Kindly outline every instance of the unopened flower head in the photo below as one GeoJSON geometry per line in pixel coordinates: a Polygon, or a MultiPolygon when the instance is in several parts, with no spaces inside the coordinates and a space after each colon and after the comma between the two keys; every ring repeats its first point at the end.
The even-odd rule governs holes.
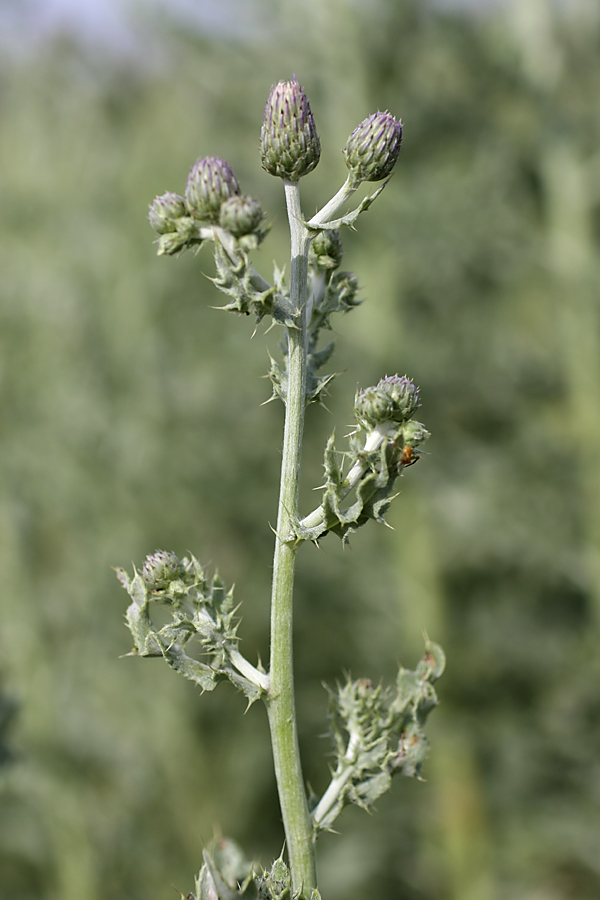
{"type": "Polygon", "coordinates": [[[149,209],[148,217],[151,227],[160,234],[164,234],[172,232],[176,230],[176,224],[178,219],[187,215],[184,198],[177,194],[171,192],[168,192],[155,198],[149,209]]]}
{"type": "Polygon", "coordinates": [[[415,420],[412,420],[405,423],[402,431],[404,445],[413,448],[417,448],[429,438],[430,434],[423,425],[415,420]]]}
{"type": "Polygon", "coordinates": [[[373,428],[385,422],[403,422],[409,419],[417,408],[419,396],[418,390],[412,381],[405,376],[394,375],[385,377],[375,386],[366,388],[357,392],[355,399],[355,412],[358,420],[365,428],[373,428]]]}
{"type": "Polygon", "coordinates": [[[312,171],[320,160],[320,143],[309,102],[303,90],[295,78],[291,81],[281,81],[271,90],[265,109],[264,122],[261,131],[261,160],[263,168],[272,175],[295,181],[312,171]]]}
{"type": "Polygon", "coordinates": [[[347,166],[353,179],[358,182],[367,181],[378,181],[386,178],[391,174],[399,154],[402,137],[402,123],[387,112],[378,112],[367,117],[357,126],[348,139],[344,152],[347,166]]]}
{"type": "Polygon", "coordinates": [[[215,157],[207,157],[196,162],[189,173],[186,189],[185,198],[188,209],[197,218],[214,223],[218,222],[221,205],[232,196],[240,194],[240,188],[233,172],[228,163],[222,159],[215,157]]]}
{"type": "Polygon", "coordinates": [[[395,413],[394,418],[399,421],[403,421],[409,419],[415,412],[419,404],[419,390],[407,376],[399,376],[396,374],[391,376],[386,376],[378,382],[377,388],[385,392],[391,400],[393,404],[395,413]]]}
{"type": "Polygon", "coordinates": [[[253,198],[246,195],[239,195],[231,197],[223,203],[220,209],[219,225],[237,238],[257,231],[263,218],[263,213],[260,203],[253,198]]]}
{"type": "Polygon", "coordinates": [[[318,268],[325,269],[331,269],[338,268],[341,262],[343,253],[341,238],[338,230],[325,230],[318,233],[313,242],[311,248],[311,260],[318,268]]]}
{"type": "Polygon", "coordinates": [[[168,589],[172,581],[179,580],[185,573],[185,568],[178,558],[173,552],[160,550],[147,557],[143,563],[141,575],[143,579],[151,590],[163,590],[168,589]]]}

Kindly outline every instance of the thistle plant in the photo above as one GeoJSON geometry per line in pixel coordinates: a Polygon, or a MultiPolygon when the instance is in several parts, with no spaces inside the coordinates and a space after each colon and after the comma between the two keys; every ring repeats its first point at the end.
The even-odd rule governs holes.
{"type": "Polygon", "coordinates": [[[271,361],[272,399],[281,399],[286,409],[273,567],[269,667],[252,663],[239,652],[237,604],[217,573],[209,574],[192,554],[180,559],[171,551],[153,552],[132,576],[118,569],[118,576],[132,599],[125,616],[134,641],[132,655],[163,658],[173,669],[208,692],[226,678],[242,691],[250,705],[260,699],[267,709],[286,849],[268,870],[253,867],[234,843],[223,839],[207,852],[190,900],[319,898],[314,849],[319,833],[330,829],[345,805],[356,804],[368,810],[389,787],[394,774],[418,777],[428,750],[424,724],[437,699],[433,685],[444,669],[444,652],[427,640],[424,657],[413,672],[400,667],[395,684],[386,686],[348,677],[329,691],[331,735],[335,757],[330,783],[321,797],[307,796],[298,747],[292,658],[294,569],[297,554],[304,544],[317,544],[331,532],[347,543],[354,531],[371,520],[381,523],[394,495],[396,481],[418,458],[428,432],[414,417],[419,405],[419,391],[407,375],[385,375],[376,385],[357,390],[354,406],[356,423],[345,447],[339,450],[332,435],[325,448],[321,503],[303,516],[298,502],[305,409],[312,403],[321,403],[334,376],[323,372],[335,345],[322,339],[332,328],[332,317],[359,307],[357,277],[340,269],[343,254],[340,229],[353,226],[383,190],[398,159],[403,125],[388,112],[377,112],[360,123],[350,136],[343,152],[349,175],[340,190],[308,221],[302,214],[298,182],[320,162],[320,142],[307,96],[295,79],[275,85],[267,101],[261,135],[261,165],[270,174],[283,180],[291,240],[290,280],[276,267],[271,284],[252,267],[250,256],[268,235],[260,202],[243,194],[228,163],[214,157],[198,160],[191,169],[183,195],[169,192],[155,199],[150,208],[149,222],[158,234],[158,255],[171,255],[210,244],[216,264],[215,286],[227,296],[226,310],[254,316],[257,323],[266,318],[282,330],[281,359],[271,361]],[[385,182],[349,212],[341,211],[362,182],[385,182]],[[161,627],[154,626],[151,611],[157,603],[169,612],[172,620],[161,627]]]}

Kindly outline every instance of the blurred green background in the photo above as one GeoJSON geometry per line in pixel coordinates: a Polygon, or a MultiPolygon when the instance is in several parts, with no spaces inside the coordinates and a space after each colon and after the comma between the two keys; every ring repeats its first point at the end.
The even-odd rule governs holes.
{"type": "MultiPolygon", "coordinates": [[[[357,273],[367,302],[338,325],[337,370],[346,373],[332,384],[327,411],[314,408],[307,417],[304,510],[313,507],[324,441],[352,421],[352,394],[385,374],[408,373],[422,388],[421,418],[432,433],[427,457],[407,472],[391,511],[393,530],[368,526],[343,550],[336,538],[302,551],[297,579],[297,693],[306,776],[317,792],[327,786],[328,742],[324,682],[347,670],[378,680],[392,677],[399,661],[413,667],[421,653],[424,630],[447,649],[424,783],[401,780],[379,802],[375,816],[348,809],[339,820],[340,835],[326,835],[318,847],[324,900],[594,900],[600,896],[600,6],[578,1],[518,0],[470,11],[430,5],[426,0],[257,0],[197,28],[139,2],[133,45],[83,44],[67,34],[47,34],[28,48],[5,41],[0,65],[0,896],[2,900],[158,900],[189,891],[205,845],[218,832],[239,840],[249,854],[267,865],[283,844],[264,713],[225,685],[203,697],[158,660],[120,659],[131,647],[123,621],[126,598],[110,566],[129,566],[160,546],[217,567],[242,601],[244,652],[268,657],[268,606],[282,411],[269,397],[262,332],[252,339],[253,323],[211,309],[222,301],[205,275],[213,273],[210,253],[156,259],[146,209],[155,194],[183,190],[190,165],[200,156],[221,155],[231,163],[244,191],[260,197],[275,228],[253,261],[269,280],[272,260],[286,262],[285,216],[280,184],[259,168],[258,142],[263,106],[272,84],[296,73],[311,101],[324,152],[318,170],[301,183],[309,214],[335,191],[346,173],[340,150],[353,126],[378,107],[405,121],[405,139],[396,174],[373,210],[346,236],[344,267],[357,273]]],[[[268,350],[277,353],[277,333],[267,335],[268,350]]]]}

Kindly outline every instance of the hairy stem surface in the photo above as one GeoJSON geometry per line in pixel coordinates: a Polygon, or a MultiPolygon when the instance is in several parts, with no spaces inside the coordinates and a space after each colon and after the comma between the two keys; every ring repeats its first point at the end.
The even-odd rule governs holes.
{"type": "Polygon", "coordinates": [[[286,400],[283,451],[272,590],[271,625],[270,691],[267,704],[273,749],[274,763],[294,890],[308,896],[317,885],[311,820],[307,804],[298,745],[293,676],[293,588],[296,550],[288,540],[298,516],[298,496],[306,391],[307,275],[309,236],[302,222],[298,187],[296,183],[284,181],[291,235],[291,265],[290,298],[292,308],[297,314],[297,328],[288,328],[288,387],[286,400]]]}
{"type": "Polygon", "coordinates": [[[334,216],[334,215],[347,201],[355,192],[360,185],[360,182],[356,182],[349,175],[340,189],[328,203],[311,218],[308,224],[313,226],[318,225],[323,225],[334,216]]]}

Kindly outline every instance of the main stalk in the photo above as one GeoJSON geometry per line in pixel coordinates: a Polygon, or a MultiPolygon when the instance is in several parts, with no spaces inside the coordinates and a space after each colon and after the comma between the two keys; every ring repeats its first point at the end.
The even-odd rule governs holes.
{"type": "Polygon", "coordinates": [[[308,897],[316,885],[315,859],[311,818],[308,810],[298,744],[293,677],[293,594],[296,548],[290,540],[293,525],[298,519],[298,500],[306,392],[307,300],[307,274],[310,237],[302,221],[298,184],[284,179],[284,184],[291,237],[290,305],[296,312],[296,326],[287,328],[287,366],[288,378],[279,503],[273,573],[271,615],[270,693],[267,703],[277,783],[294,890],[308,897]]]}

